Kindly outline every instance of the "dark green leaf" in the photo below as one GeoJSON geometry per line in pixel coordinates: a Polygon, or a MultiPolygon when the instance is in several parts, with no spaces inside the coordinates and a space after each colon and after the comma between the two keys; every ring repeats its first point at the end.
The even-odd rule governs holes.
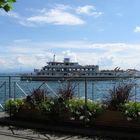
{"type": "Polygon", "coordinates": [[[6,0],[0,0],[0,2],[2,2],[6,3],[6,0]]]}
{"type": "Polygon", "coordinates": [[[17,1],[15,0],[7,0],[7,2],[15,3],[17,1]]]}
{"type": "Polygon", "coordinates": [[[0,0],[0,5],[4,5],[5,3],[1,1],[0,0]]]}
{"type": "Polygon", "coordinates": [[[9,11],[13,8],[8,4],[6,4],[3,8],[7,13],[9,11]]]}

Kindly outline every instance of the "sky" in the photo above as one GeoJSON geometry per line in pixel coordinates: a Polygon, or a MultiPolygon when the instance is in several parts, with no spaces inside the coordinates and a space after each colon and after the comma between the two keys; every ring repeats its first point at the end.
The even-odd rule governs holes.
{"type": "Polygon", "coordinates": [[[99,65],[99,69],[114,69],[115,67],[119,67],[124,70],[129,69],[135,69],[140,70],[140,19],[139,15],[140,11],[139,4],[140,6],[140,0],[71,0],[18,0],[13,6],[13,10],[7,13],[1,9],[0,12],[0,72],[18,72],[33,71],[34,68],[42,68],[48,61],[52,61],[55,53],[55,61],[62,61],[66,57],[70,58],[71,61],[78,62],[82,65],[99,65]]]}

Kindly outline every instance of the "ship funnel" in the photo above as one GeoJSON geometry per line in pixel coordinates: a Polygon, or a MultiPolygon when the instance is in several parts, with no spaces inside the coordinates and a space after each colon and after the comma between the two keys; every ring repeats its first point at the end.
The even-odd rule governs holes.
{"type": "Polygon", "coordinates": [[[70,62],[70,58],[64,58],[64,63],[69,63],[70,62]]]}

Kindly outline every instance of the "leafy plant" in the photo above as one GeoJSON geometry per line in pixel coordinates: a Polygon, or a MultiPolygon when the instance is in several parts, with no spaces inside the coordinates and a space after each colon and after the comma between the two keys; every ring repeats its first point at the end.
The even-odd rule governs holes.
{"type": "Polygon", "coordinates": [[[104,102],[108,107],[108,109],[113,110],[118,110],[121,103],[122,104],[123,104],[129,101],[133,95],[132,95],[131,91],[134,86],[134,84],[122,84],[116,87],[114,85],[113,89],[110,89],[109,91],[109,95],[106,96],[104,102]]]}
{"type": "Polygon", "coordinates": [[[30,96],[34,103],[39,103],[47,99],[47,94],[49,93],[45,90],[41,89],[34,89],[32,92],[31,96],[30,96]]]}
{"type": "Polygon", "coordinates": [[[16,2],[16,0],[0,0],[0,8],[4,9],[6,12],[10,11],[12,8],[12,4],[16,2]]]}
{"type": "MultiPolygon", "coordinates": [[[[11,111],[13,115],[17,115],[15,114],[19,112],[21,113],[23,112],[26,114],[25,112],[27,111],[27,115],[30,111],[38,114],[42,114],[43,117],[53,122],[62,122],[65,120],[81,121],[84,122],[92,123],[96,116],[103,111],[103,106],[101,103],[97,103],[90,100],[88,100],[86,106],[85,104],[85,100],[83,99],[79,99],[73,98],[68,100],[64,100],[61,98],[47,98],[47,100],[41,100],[37,103],[39,104],[32,104],[31,99],[27,99],[27,98],[31,97],[29,96],[25,99],[8,100],[6,103],[7,112],[10,114],[11,111]]],[[[32,113],[32,119],[33,117],[34,113],[33,115],[32,113]]]]}
{"type": "Polygon", "coordinates": [[[121,106],[122,108],[122,110],[127,117],[127,120],[130,120],[128,121],[132,120],[136,120],[136,121],[140,120],[140,103],[136,102],[129,102],[127,103],[126,103],[121,106]]]}
{"type": "Polygon", "coordinates": [[[26,109],[39,109],[39,107],[38,107],[40,103],[41,103],[47,100],[47,96],[48,92],[46,90],[40,89],[34,89],[31,94],[32,95],[28,95],[24,100],[24,104],[23,108],[26,109]]]}
{"type": "Polygon", "coordinates": [[[45,90],[41,89],[34,89],[31,94],[32,95],[28,95],[25,100],[25,101],[30,103],[33,104],[37,104],[47,99],[47,93],[49,93],[45,90]]]}
{"type": "Polygon", "coordinates": [[[70,99],[68,102],[68,106],[71,113],[71,119],[76,120],[82,120],[88,122],[92,122],[98,114],[100,114],[104,109],[103,105],[100,103],[94,102],[90,100],[87,101],[87,104],[85,104],[85,100],[81,99],[79,99],[73,98],[74,99],[70,99]]]}
{"type": "Polygon", "coordinates": [[[74,95],[74,93],[76,85],[75,85],[70,82],[66,82],[68,83],[61,85],[63,86],[58,89],[58,94],[62,99],[66,100],[71,99],[74,95]]]}
{"type": "Polygon", "coordinates": [[[16,100],[12,99],[10,99],[6,101],[5,106],[6,112],[12,115],[13,115],[18,112],[19,112],[19,111],[24,104],[24,103],[23,99],[14,99],[16,100]]]}
{"type": "Polygon", "coordinates": [[[61,98],[53,98],[52,102],[51,100],[50,113],[50,118],[58,122],[64,120],[65,118],[65,120],[69,118],[69,110],[66,103],[66,100],[64,100],[61,98]]]}

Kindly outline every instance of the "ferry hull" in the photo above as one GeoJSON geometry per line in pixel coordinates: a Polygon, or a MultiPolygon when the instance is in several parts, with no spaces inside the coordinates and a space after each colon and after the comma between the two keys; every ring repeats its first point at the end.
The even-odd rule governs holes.
{"type": "Polygon", "coordinates": [[[30,76],[21,76],[21,80],[24,81],[60,81],[58,80],[62,81],[60,80],[65,81],[65,80],[70,81],[78,81],[91,80],[95,81],[97,80],[101,81],[102,80],[116,80],[123,79],[134,78],[130,76],[124,76],[126,77],[122,76],[117,77],[119,76],[100,76],[92,77],[94,76],[90,77],[91,76],[85,77],[70,77],[66,76],[62,77],[55,77],[43,76],[45,75],[41,76],[36,76],[32,75],[30,76]]]}

